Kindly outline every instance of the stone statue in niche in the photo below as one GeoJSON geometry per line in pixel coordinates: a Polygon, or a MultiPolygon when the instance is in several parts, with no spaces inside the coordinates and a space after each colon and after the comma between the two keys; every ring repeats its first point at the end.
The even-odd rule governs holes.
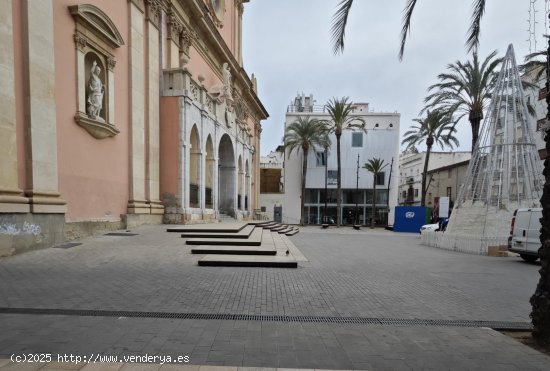
{"type": "Polygon", "coordinates": [[[215,97],[218,103],[222,103],[225,101],[232,105],[233,100],[231,82],[232,82],[232,78],[228,63],[224,63],[222,66],[222,85],[219,84],[213,87],[210,93],[215,97]]]}
{"type": "Polygon", "coordinates": [[[102,122],[106,122],[100,115],[102,109],[102,105],[104,92],[104,87],[103,83],[100,78],[101,68],[98,66],[96,61],[94,59],[90,72],[90,76],[87,87],[88,92],[87,105],[87,113],[89,117],[93,119],[102,122]]]}
{"type": "Polygon", "coordinates": [[[227,62],[225,63],[224,63],[222,67],[223,79],[223,83],[222,94],[226,99],[231,100],[233,99],[231,91],[231,80],[232,78],[229,67],[227,62]]]}

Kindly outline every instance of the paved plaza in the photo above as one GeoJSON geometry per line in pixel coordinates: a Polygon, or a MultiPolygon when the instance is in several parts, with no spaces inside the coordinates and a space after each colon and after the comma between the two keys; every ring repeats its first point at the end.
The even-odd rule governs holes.
{"type": "MultiPolygon", "coordinates": [[[[485,321],[528,325],[530,308],[528,301],[538,280],[538,265],[525,263],[519,258],[498,258],[463,254],[422,246],[418,234],[398,234],[382,230],[322,229],[308,226],[290,239],[307,258],[297,269],[212,267],[198,267],[197,260],[178,233],[167,233],[164,226],[143,226],[132,230],[136,236],[98,236],[80,240],[81,245],[68,248],[49,248],[0,260],[0,356],[6,358],[13,354],[38,353],[115,356],[152,355],[189,356],[189,364],[246,367],[391,370],[396,369],[550,369],[550,358],[486,327],[457,325],[485,321]],[[343,317],[363,320],[355,323],[338,323],[343,317]]],[[[1,369],[20,366],[8,362],[1,369]]]]}

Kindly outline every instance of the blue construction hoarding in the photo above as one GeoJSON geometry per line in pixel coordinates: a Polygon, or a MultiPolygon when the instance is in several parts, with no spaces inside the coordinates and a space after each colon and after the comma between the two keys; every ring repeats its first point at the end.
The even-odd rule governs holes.
{"type": "Polygon", "coordinates": [[[414,232],[419,233],[420,229],[422,225],[430,223],[431,215],[431,208],[427,207],[415,206],[395,206],[395,218],[393,230],[395,232],[414,232]]]}

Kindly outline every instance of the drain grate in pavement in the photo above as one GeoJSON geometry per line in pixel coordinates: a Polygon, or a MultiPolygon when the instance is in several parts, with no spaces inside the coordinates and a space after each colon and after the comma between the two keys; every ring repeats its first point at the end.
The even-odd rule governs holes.
{"type": "Polygon", "coordinates": [[[83,244],[81,243],[66,243],[59,245],[51,247],[53,248],[57,248],[66,249],[74,247],[81,245],[83,244]]]}
{"type": "Polygon", "coordinates": [[[532,325],[528,322],[488,321],[468,320],[442,320],[420,319],[377,318],[351,317],[305,316],[265,315],[243,314],[220,314],[198,313],[158,312],[130,311],[96,310],[64,309],[40,308],[14,308],[0,307],[0,314],[19,314],[52,315],[88,316],[111,317],[148,318],[181,319],[216,320],[231,320],[277,322],[327,323],[348,324],[371,324],[395,326],[432,326],[455,327],[485,327],[497,330],[532,330],[532,325]]]}

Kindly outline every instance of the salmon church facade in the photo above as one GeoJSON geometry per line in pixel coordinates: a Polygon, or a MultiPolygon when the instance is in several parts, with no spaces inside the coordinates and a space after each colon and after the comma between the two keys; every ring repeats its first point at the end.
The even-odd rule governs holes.
{"type": "Polygon", "coordinates": [[[242,68],[242,16],[246,0],[40,0],[0,0],[0,48],[0,205],[0,257],[33,249],[57,245],[69,240],[106,231],[132,227],[146,223],[187,223],[202,220],[212,221],[224,215],[236,219],[250,218],[259,204],[259,154],[261,123],[268,115],[257,95],[257,80],[242,68]]]}

